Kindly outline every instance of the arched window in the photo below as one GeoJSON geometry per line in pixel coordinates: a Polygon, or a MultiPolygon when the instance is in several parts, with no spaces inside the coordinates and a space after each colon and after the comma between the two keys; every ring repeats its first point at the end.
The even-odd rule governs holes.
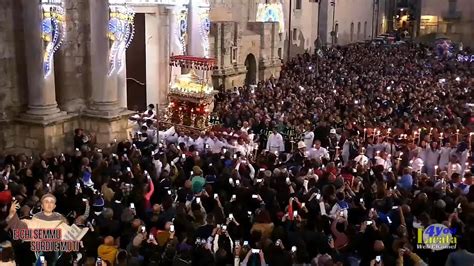
{"type": "Polygon", "coordinates": [[[360,40],[361,28],[361,22],[358,22],[357,29],[357,40],[360,40]]]}
{"type": "Polygon", "coordinates": [[[354,24],[352,21],[350,28],[350,42],[354,41],[353,40],[354,30],[354,24]]]}

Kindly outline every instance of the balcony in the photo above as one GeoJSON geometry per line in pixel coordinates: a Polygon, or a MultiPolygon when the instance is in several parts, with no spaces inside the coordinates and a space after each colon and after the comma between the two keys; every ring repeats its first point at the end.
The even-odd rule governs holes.
{"type": "Polygon", "coordinates": [[[443,12],[442,15],[443,20],[447,21],[460,20],[462,16],[462,13],[459,11],[451,10],[449,11],[443,12]]]}

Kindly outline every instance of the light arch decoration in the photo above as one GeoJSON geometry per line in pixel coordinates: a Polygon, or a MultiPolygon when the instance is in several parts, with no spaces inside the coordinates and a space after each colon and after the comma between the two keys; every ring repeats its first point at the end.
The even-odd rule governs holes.
{"type": "Polygon", "coordinates": [[[178,33],[178,38],[181,45],[182,54],[186,54],[187,39],[188,37],[187,33],[188,25],[188,12],[187,8],[185,8],[180,10],[178,15],[177,17],[178,21],[178,25],[177,29],[178,33]]]}
{"type": "Polygon", "coordinates": [[[109,67],[108,76],[112,75],[115,71],[119,72],[124,68],[123,55],[133,39],[134,35],[134,19],[135,13],[132,8],[126,5],[125,1],[122,2],[109,0],[109,14],[108,31],[107,36],[110,42],[109,63],[109,67]]]}
{"type": "Polygon", "coordinates": [[[59,49],[64,39],[66,30],[65,29],[65,13],[62,2],[61,0],[41,0],[42,14],[42,25],[41,25],[43,45],[43,70],[44,78],[46,78],[51,74],[53,63],[54,56],[55,52],[59,49]]]}
{"type": "Polygon", "coordinates": [[[283,6],[280,2],[277,2],[273,3],[264,4],[266,3],[260,3],[257,8],[256,21],[263,22],[278,22],[279,26],[279,33],[283,33],[284,31],[284,17],[283,6]]]}
{"type": "Polygon", "coordinates": [[[209,52],[210,48],[209,46],[209,42],[210,24],[211,26],[209,15],[209,8],[201,8],[200,13],[200,33],[202,40],[203,53],[205,58],[209,58],[209,52]]]}

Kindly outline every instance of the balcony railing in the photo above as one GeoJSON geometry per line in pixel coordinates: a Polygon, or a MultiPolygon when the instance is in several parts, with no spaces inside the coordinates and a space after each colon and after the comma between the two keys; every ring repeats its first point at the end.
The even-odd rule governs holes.
{"type": "Polygon", "coordinates": [[[454,11],[450,10],[442,13],[443,20],[460,20],[462,16],[462,13],[459,11],[454,11]]]}

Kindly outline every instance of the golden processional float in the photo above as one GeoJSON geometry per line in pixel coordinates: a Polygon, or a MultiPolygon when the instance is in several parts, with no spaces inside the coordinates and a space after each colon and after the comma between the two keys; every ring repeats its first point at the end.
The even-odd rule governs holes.
{"type": "Polygon", "coordinates": [[[168,97],[169,99],[169,105],[163,118],[163,121],[160,121],[163,126],[168,127],[174,126],[177,130],[189,132],[198,132],[208,130],[212,125],[210,122],[211,114],[214,108],[214,96],[218,93],[213,88],[211,82],[211,76],[209,72],[213,70],[215,66],[215,59],[207,58],[179,55],[170,57],[170,65],[171,69],[170,73],[173,73],[172,68],[179,67],[190,71],[186,74],[182,74],[173,78],[170,77],[170,85],[168,97]],[[196,73],[201,73],[201,76],[196,73]]]}

